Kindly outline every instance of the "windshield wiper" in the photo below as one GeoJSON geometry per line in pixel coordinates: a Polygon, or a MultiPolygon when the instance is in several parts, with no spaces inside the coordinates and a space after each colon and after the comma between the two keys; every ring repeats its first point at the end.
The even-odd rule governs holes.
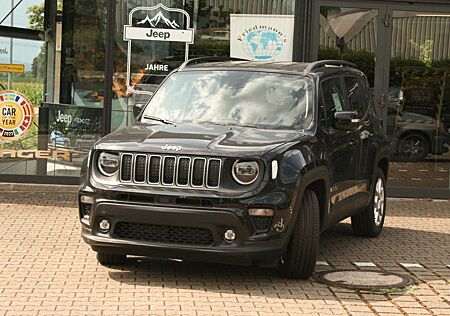
{"type": "Polygon", "coordinates": [[[162,123],[170,125],[174,125],[175,127],[176,123],[175,122],[161,118],[156,117],[147,115],[143,115],[143,118],[146,119],[157,121],[162,123]]]}

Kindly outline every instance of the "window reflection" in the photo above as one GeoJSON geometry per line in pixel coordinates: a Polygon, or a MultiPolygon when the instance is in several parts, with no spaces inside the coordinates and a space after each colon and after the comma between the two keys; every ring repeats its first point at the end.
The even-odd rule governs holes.
{"type": "Polygon", "coordinates": [[[450,52],[447,48],[450,43],[450,17],[437,13],[406,11],[394,11],[392,25],[392,38],[390,72],[387,132],[392,145],[394,155],[390,170],[390,183],[395,186],[418,187],[449,188],[448,174],[450,157],[449,153],[450,135],[448,131],[450,124],[450,95],[445,92],[449,90],[450,52]]]}
{"type": "Polygon", "coordinates": [[[177,122],[188,122],[197,123],[210,122],[218,124],[247,125],[262,127],[281,128],[291,128],[295,126],[307,128],[312,118],[309,92],[311,83],[309,79],[295,76],[237,71],[211,71],[207,73],[202,71],[194,71],[190,73],[177,73],[172,75],[157,92],[150,102],[144,114],[162,118],[177,122]]]}

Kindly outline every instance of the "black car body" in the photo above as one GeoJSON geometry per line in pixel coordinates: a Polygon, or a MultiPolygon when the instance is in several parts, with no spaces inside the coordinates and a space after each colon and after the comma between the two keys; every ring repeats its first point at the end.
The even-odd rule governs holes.
{"type": "MultiPolygon", "coordinates": [[[[187,63],[169,75],[137,119],[137,123],[107,135],[95,145],[83,167],[79,195],[83,239],[98,253],[98,260],[104,264],[121,263],[126,255],[132,255],[241,264],[280,265],[284,275],[292,277],[308,277],[314,269],[320,233],[345,218],[351,216],[356,234],[377,236],[383,225],[385,210],[384,187],[388,172],[389,146],[379,120],[374,114],[366,76],[348,63],[337,61],[307,63],[263,63],[231,61],[203,63],[196,61],[187,63]],[[236,84],[239,93],[257,83],[268,88],[253,93],[239,112],[230,111],[228,116],[244,122],[243,117],[258,117],[259,122],[278,122],[278,126],[231,124],[205,121],[205,115],[199,115],[200,123],[171,121],[151,116],[160,105],[179,91],[170,89],[170,80],[194,76],[192,85],[187,84],[188,89],[199,84],[195,76],[200,73],[221,75],[220,87],[229,89],[240,77],[255,78],[242,85],[236,84]],[[261,105],[261,111],[270,111],[270,118],[252,108],[252,98],[258,101],[265,96],[278,107],[275,96],[290,104],[302,106],[300,118],[276,115],[281,109],[261,105]],[[302,85],[301,89],[291,84],[288,88],[275,86],[290,80],[290,76],[302,85]],[[288,96],[279,94],[284,88],[294,92],[288,96]],[[236,76],[231,83],[224,83],[229,76],[236,76]],[[287,121],[294,122],[292,127],[283,126],[287,121]],[[374,208],[379,216],[374,224],[374,208]],[[300,101],[291,102],[298,97],[300,101]]],[[[214,92],[205,98],[205,102],[232,102],[233,97],[216,100],[214,92]]],[[[208,77],[198,89],[213,81],[208,77]]],[[[171,100],[166,107],[174,105],[171,100]]]]}

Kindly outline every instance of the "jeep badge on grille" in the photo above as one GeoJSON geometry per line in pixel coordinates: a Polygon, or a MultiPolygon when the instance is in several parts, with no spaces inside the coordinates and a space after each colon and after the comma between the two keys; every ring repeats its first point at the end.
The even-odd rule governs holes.
{"type": "Polygon", "coordinates": [[[177,152],[181,150],[183,148],[180,146],[178,146],[166,144],[167,145],[162,146],[161,149],[166,150],[172,151],[176,151],[177,152]]]}

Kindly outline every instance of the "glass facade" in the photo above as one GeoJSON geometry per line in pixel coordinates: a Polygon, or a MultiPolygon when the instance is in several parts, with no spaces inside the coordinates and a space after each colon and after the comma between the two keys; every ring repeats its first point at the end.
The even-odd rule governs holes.
{"type": "Polygon", "coordinates": [[[40,0],[3,0],[1,3],[2,10],[0,14],[0,25],[7,26],[11,26],[21,28],[29,28],[34,29],[43,30],[44,20],[44,1],[40,0]]]}
{"type": "Polygon", "coordinates": [[[27,0],[21,1],[11,0],[0,14],[1,25],[11,28],[11,35],[0,33],[0,64],[24,66],[16,72],[0,72],[1,89],[21,93],[30,103],[35,118],[21,137],[22,130],[12,131],[10,139],[0,138],[0,175],[44,176],[44,180],[57,176],[76,183],[82,162],[90,148],[106,131],[112,131],[134,123],[133,107],[137,104],[145,104],[162,80],[185,60],[185,43],[137,40],[130,43],[124,39],[124,27],[147,19],[146,14],[133,11],[136,7],[148,8],[161,4],[170,8],[185,10],[189,15],[191,23],[173,13],[168,13],[167,19],[183,28],[193,28],[195,41],[188,47],[189,58],[205,56],[230,56],[231,15],[248,14],[264,17],[277,15],[294,16],[295,26],[294,50],[301,50],[301,56],[309,56],[313,59],[341,59],[351,61],[368,76],[372,91],[377,115],[382,119],[393,149],[389,183],[391,187],[446,189],[450,192],[450,156],[448,152],[450,140],[450,7],[419,7],[395,2],[347,1],[345,7],[338,1],[282,0],[116,0],[112,11],[108,11],[109,0],[27,0]],[[41,33],[41,37],[25,38],[12,31],[17,28],[41,33]],[[107,53],[112,56],[112,65],[108,66],[107,53]],[[307,37],[300,40],[300,33],[305,33],[307,37]],[[8,9],[15,7],[11,15],[8,9]]]}
{"type": "Polygon", "coordinates": [[[393,11],[393,17],[389,85],[389,100],[387,112],[387,130],[392,142],[394,153],[394,158],[391,164],[391,185],[400,187],[437,188],[450,188],[449,178],[450,160],[448,144],[450,140],[449,128],[450,123],[450,16],[438,12],[408,11],[393,11]]]}
{"type": "Polygon", "coordinates": [[[337,6],[320,6],[319,40],[318,59],[342,59],[353,62],[367,74],[373,90],[378,90],[379,97],[384,99],[378,105],[379,115],[383,118],[387,134],[392,146],[392,155],[389,180],[390,187],[405,188],[416,188],[449,189],[450,163],[449,145],[450,141],[450,93],[450,15],[443,12],[429,12],[408,7],[401,11],[389,6],[367,7],[343,7],[337,6]],[[383,63],[382,72],[377,72],[377,63],[383,63]],[[384,50],[378,50],[378,44],[383,44],[384,50]],[[379,43],[380,38],[385,42],[379,43]]]}
{"type": "MultiPolygon", "coordinates": [[[[116,0],[114,23],[112,86],[105,91],[107,32],[107,0],[88,1],[84,0],[67,1],[59,0],[25,0],[21,2],[11,0],[12,14],[3,21],[2,25],[39,30],[44,30],[44,14],[56,14],[56,21],[47,32],[52,35],[47,41],[24,40],[11,37],[0,38],[0,64],[25,64],[25,72],[18,74],[0,73],[3,92],[8,88],[23,93],[32,103],[34,114],[33,125],[27,130],[26,135],[16,140],[0,140],[0,175],[38,176],[51,177],[56,176],[73,178],[68,182],[76,182],[82,162],[90,148],[101,136],[104,129],[113,131],[134,122],[133,110],[134,104],[147,102],[149,95],[131,92],[127,87],[127,68],[128,42],[124,40],[123,27],[129,23],[129,13],[136,7],[150,7],[161,3],[168,7],[186,10],[190,16],[190,28],[194,29],[194,43],[189,48],[189,57],[212,56],[230,56],[230,14],[294,15],[294,0],[257,0],[235,1],[231,0],[157,1],[116,0]],[[112,100],[106,114],[105,95],[112,93],[112,100]],[[104,116],[111,115],[111,126],[105,126],[104,116]],[[14,54],[14,59],[8,59],[8,54],[14,54]],[[48,8],[55,5],[53,12],[48,8]]],[[[184,44],[175,42],[133,41],[130,52],[130,85],[136,90],[152,92],[169,72],[181,65],[185,59],[184,44]]],[[[186,20],[178,20],[176,24],[185,25],[186,20]]]]}
{"type": "MultiPolygon", "coordinates": [[[[230,56],[230,14],[263,14],[294,15],[294,0],[263,1],[259,0],[233,1],[229,0],[185,1],[172,1],[150,0],[145,1],[127,0],[118,0],[116,8],[116,29],[113,85],[112,124],[111,128],[113,131],[134,122],[132,110],[135,103],[144,103],[149,99],[149,95],[127,93],[126,79],[127,53],[127,42],[123,40],[124,25],[129,23],[129,14],[135,7],[151,7],[160,3],[171,8],[178,8],[187,11],[191,18],[191,26],[194,30],[194,43],[189,46],[188,57],[192,58],[204,56],[230,56]]],[[[136,89],[152,92],[165,77],[170,72],[181,65],[185,58],[185,43],[152,41],[134,41],[131,45],[131,72],[130,85],[136,89]],[[168,67],[157,67],[162,64],[168,67]]],[[[179,25],[183,25],[184,21],[177,21],[179,25]]],[[[144,16],[136,16],[140,19],[144,19],[144,16]]]]}
{"type": "MultiPolygon", "coordinates": [[[[35,159],[14,159],[9,157],[17,157],[20,150],[20,156],[27,156],[29,151],[37,151],[38,141],[38,111],[44,95],[46,72],[45,41],[8,37],[0,37],[0,64],[4,66],[12,65],[12,71],[6,71],[0,68],[0,92],[7,90],[13,90],[27,96],[26,108],[27,116],[22,118],[27,130],[27,134],[22,136],[22,131],[16,122],[18,115],[2,116],[0,123],[0,176],[4,174],[15,174],[26,175],[38,173],[39,165],[35,159]],[[29,119],[36,116],[34,120],[29,119]]],[[[43,14],[44,5],[41,0],[32,0],[16,1],[2,1],[2,10],[0,14],[0,26],[4,27],[19,28],[34,30],[43,30],[43,14]]],[[[10,102],[2,111],[18,111],[17,104],[10,102]]],[[[9,99],[14,95],[9,94],[9,99]]]]}

